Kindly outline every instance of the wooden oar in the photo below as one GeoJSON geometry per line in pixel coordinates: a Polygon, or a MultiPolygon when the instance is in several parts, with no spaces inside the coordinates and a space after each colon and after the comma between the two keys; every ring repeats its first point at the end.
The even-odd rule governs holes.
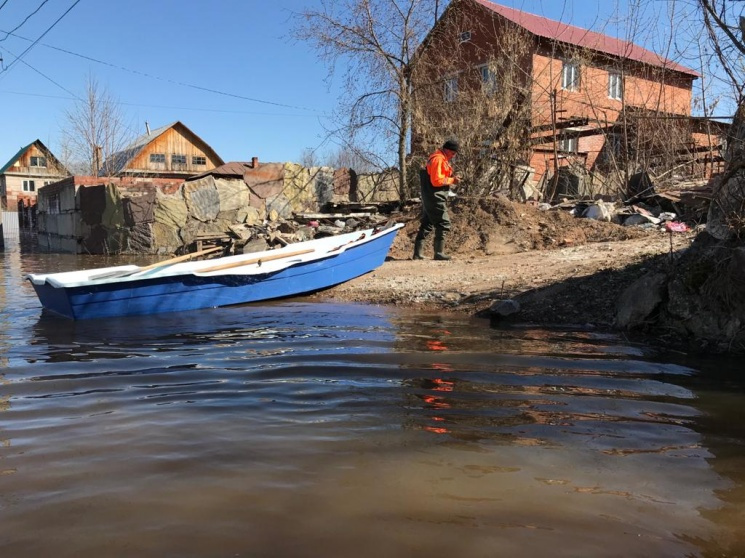
{"type": "Polygon", "coordinates": [[[259,264],[260,266],[263,262],[281,259],[305,254],[316,251],[312,248],[291,252],[265,256],[259,258],[255,258],[211,267],[204,269],[194,270],[200,273],[203,273],[217,271],[254,264],[259,264]]]}
{"type": "Polygon", "coordinates": [[[197,252],[184,255],[139,268],[135,270],[113,271],[89,276],[89,280],[93,280],[113,278],[125,277],[139,273],[185,261],[187,261],[193,258],[216,252],[224,248],[217,246],[197,252]]]}

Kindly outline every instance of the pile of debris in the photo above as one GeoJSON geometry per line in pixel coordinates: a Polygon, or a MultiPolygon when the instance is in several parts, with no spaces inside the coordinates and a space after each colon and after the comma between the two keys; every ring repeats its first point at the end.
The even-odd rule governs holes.
{"type": "Polygon", "coordinates": [[[221,235],[201,236],[195,241],[197,251],[209,246],[220,245],[225,247],[227,253],[253,253],[298,242],[382,226],[390,221],[392,212],[397,211],[396,205],[385,202],[363,204],[350,202],[326,204],[319,213],[294,213],[291,219],[282,218],[275,212],[270,212],[267,218],[261,222],[252,224],[244,223],[230,226],[228,232],[221,235]]]}
{"type": "Polygon", "coordinates": [[[563,199],[557,204],[540,203],[536,206],[542,210],[564,210],[576,217],[588,218],[628,226],[638,226],[646,228],[667,228],[669,223],[682,222],[694,227],[705,223],[709,205],[712,197],[712,188],[708,185],[686,188],[676,187],[676,189],[663,192],[656,192],[652,189],[622,202],[607,201],[602,199],[592,201],[563,199]]]}

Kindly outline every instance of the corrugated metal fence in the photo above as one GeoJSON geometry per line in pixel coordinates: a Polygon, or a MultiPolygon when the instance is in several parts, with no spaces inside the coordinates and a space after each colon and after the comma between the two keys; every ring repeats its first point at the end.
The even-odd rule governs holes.
{"type": "Polygon", "coordinates": [[[10,243],[18,243],[20,238],[18,212],[1,211],[0,214],[0,221],[2,224],[2,230],[3,236],[6,246],[10,243]]]}

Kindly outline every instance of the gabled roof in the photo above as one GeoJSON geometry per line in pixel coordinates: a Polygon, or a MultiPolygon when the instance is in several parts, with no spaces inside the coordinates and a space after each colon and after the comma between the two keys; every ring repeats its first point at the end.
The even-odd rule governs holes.
{"type": "Polygon", "coordinates": [[[120,172],[148,146],[152,142],[160,136],[172,128],[180,127],[194,137],[203,144],[205,151],[209,151],[213,159],[223,165],[223,161],[209,145],[186,126],[178,120],[173,123],[160,127],[138,137],[122,150],[111,155],[103,164],[99,173],[102,176],[108,174],[114,175],[120,172]]]}
{"type": "Polygon", "coordinates": [[[543,38],[553,40],[604,53],[611,56],[629,59],[649,65],[679,72],[695,77],[700,77],[697,72],[667,59],[653,52],[639,46],[629,41],[625,41],[606,35],[574,26],[516,9],[496,4],[488,0],[471,0],[478,4],[518,25],[534,35],[543,38]]]}
{"type": "Polygon", "coordinates": [[[64,166],[41,141],[38,139],[33,142],[21,148],[5,165],[0,168],[0,174],[5,173],[15,162],[19,160],[26,151],[33,146],[36,145],[38,149],[44,153],[47,158],[53,161],[57,167],[69,175],[69,171],[64,166]]]}

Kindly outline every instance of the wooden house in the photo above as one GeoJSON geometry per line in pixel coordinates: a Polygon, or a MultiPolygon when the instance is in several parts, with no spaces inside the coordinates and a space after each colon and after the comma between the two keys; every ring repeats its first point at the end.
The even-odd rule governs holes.
{"type": "Polygon", "coordinates": [[[225,163],[210,146],[181,122],[177,122],[152,130],[136,139],[124,149],[111,155],[104,163],[98,176],[157,178],[184,178],[203,173],[225,163]]]}
{"type": "Polygon", "coordinates": [[[38,189],[45,185],[64,179],[70,175],[65,167],[39,139],[21,148],[0,170],[0,209],[7,211],[17,211],[20,202],[26,206],[30,206],[36,203],[38,189]]]}

